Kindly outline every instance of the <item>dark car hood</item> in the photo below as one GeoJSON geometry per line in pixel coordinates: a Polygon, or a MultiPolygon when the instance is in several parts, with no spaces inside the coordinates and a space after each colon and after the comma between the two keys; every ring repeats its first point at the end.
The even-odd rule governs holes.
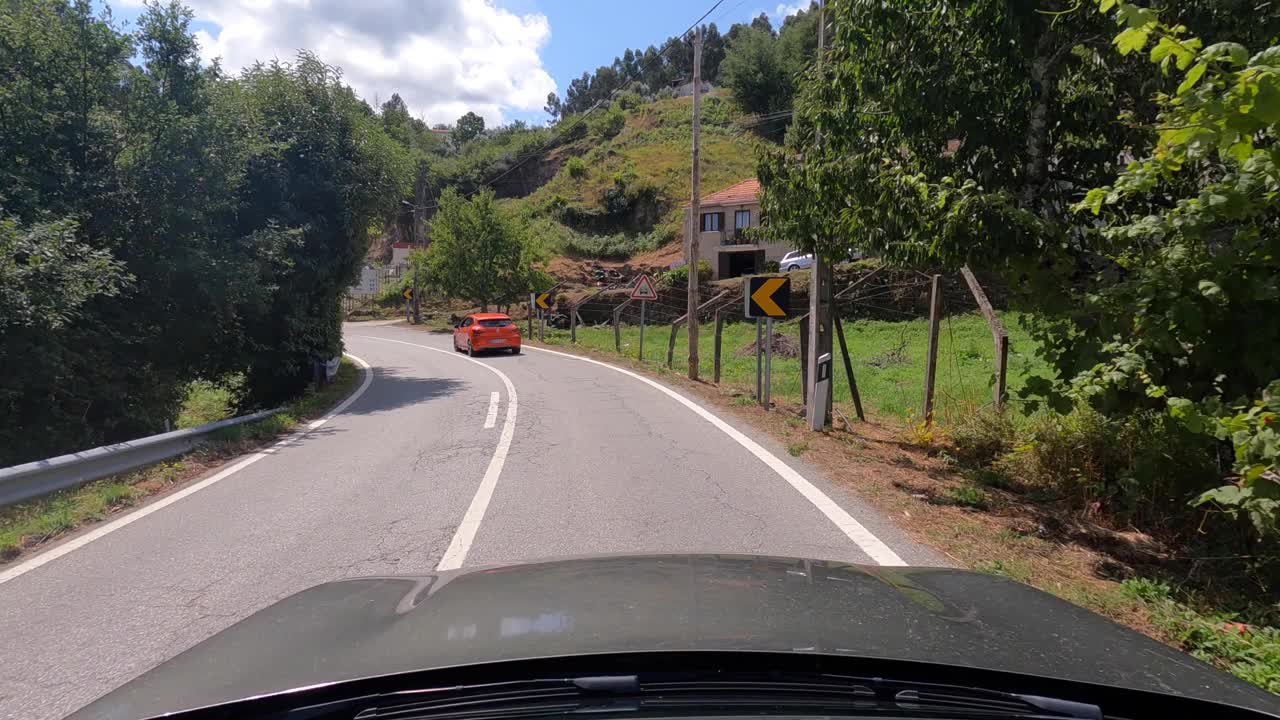
{"type": "Polygon", "coordinates": [[[1197,697],[1276,712],[1276,698],[1166,646],[1028,586],[991,575],[945,569],[860,566],[825,561],[736,555],[609,556],[480,568],[428,576],[354,579],[320,585],[288,597],[197,645],[88,706],[72,717],[126,720],[315,684],[398,672],[506,660],[605,652],[696,650],[750,650],[840,654],[963,665],[1197,697]]]}

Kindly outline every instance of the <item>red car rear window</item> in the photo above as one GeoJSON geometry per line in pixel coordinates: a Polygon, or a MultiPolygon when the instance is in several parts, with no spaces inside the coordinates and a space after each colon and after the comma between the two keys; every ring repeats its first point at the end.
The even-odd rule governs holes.
{"type": "Polygon", "coordinates": [[[511,320],[507,319],[486,319],[484,320],[479,320],[478,324],[483,327],[503,327],[510,326],[513,324],[511,320]]]}

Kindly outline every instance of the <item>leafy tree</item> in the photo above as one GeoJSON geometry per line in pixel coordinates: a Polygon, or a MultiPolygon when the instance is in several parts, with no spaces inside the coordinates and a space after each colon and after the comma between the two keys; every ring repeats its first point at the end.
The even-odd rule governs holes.
{"type": "MultiPolygon", "coordinates": [[[[1165,407],[1167,396],[1180,398],[1176,411],[1208,425],[1202,397],[1243,408],[1231,435],[1264,415],[1247,406],[1275,376],[1269,350],[1280,339],[1274,279],[1276,186],[1265,168],[1275,160],[1274,125],[1264,130],[1250,114],[1267,108],[1265,81],[1274,62],[1265,50],[1252,65],[1243,45],[1200,45],[1171,28],[1155,31],[1156,14],[1127,2],[1099,1],[1123,24],[1118,36],[1112,17],[1082,10],[1072,1],[975,0],[958,13],[948,0],[849,0],[829,3],[834,35],[823,66],[805,71],[786,148],[762,157],[763,206],[772,232],[834,259],[852,247],[870,251],[894,263],[920,267],[971,267],[1004,276],[1018,305],[1034,311],[1030,327],[1057,375],[1030,382],[1028,390],[1056,402],[1088,401],[1111,415],[1165,407]],[[1105,215],[1095,219],[1071,210],[1085,200],[1105,215]],[[1124,164],[1155,141],[1149,159],[1124,164]]],[[[1226,12],[1213,0],[1188,0],[1177,10],[1204,35],[1266,44],[1280,28],[1278,17],[1226,12]]]]}
{"type": "Polygon", "coordinates": [[[560,117],[563,108],[562,103],[558,95],[554,91],[548,94],[543,110],[550,116],[553,121],[560,117]]]}
{"type": "Polygon", "coordinates": [[[276,289],[270,303],[260,307],[248,334],[253,351],[246,384],[258,399],[270,403],[296,393],[305,382],[310,361],[334,356],[342,348],[338,301],[354,279],[368,248],[368,227],[392,211],[407,189],[412,170],[407,154],[382,132],[377,119],[361,112],[362,103],[340,79],[339,72],[305,51],[292,63],[258,64],[246,70],[237,83],[245,114],[252,119],[254,136],[261,139],[249,160],[237,215],[240,231],[273,248],[272,261],[288,272],[276,272],[276,289]]]}
{"type": "Polygon", "coordinates": [[[1280,536],[1280,436],[1273,425],[1280,412],[1280,374],[1275,353],[1280,344],[1280,94],[1280,47],[1273,46],[1255,54],[1236,42],[1208,44],[1179,26],[1160,21],[1156,11],[1125,1],[1103,0],[1098,7],[1112,13],[1122,29],[1113,41],[1121,55],[1144,53],[1179,82],[1175,90],[1157,95],[1159,112],[1156,138],[1145,155],[1129,164],[1111,185],[1090,190],[1076,209],[1091,212],[1106,222],[1095,234],[1124,272],[1083,298],[1085,310],[1122,338],[1103,347],[1112,356],[1074,379],[1074,390],[1085,400],[1124,407],[1164,398],[1171,413],[1194,431],[1231,441],[1235,447],[1234,482],[1204,493],[1198,500],[1247,516],[1258,533],[1280,536]]]}
{"type": "Polygon", "coordinates": [[[739,33],[728,49],[722,65],[722,81],[732,92],[736,101],[748,112],[763,114],[785,109],[789,99],[788,87],[790,83],[778,51],[777,42],[772,34],[753,28],[749,28],[739,33]]]}
{"type": "Polygon", "coordinates": [[[451,134],[456,143],[460,145],[478,136],[484,132],[485,128],[484,118],[469,110],[469,112],[459,118],[451,134]]]}
{"type": "Polygon", "coordinates": [[[774,29],[769,17],[766,13],[762,12],[750,22],[750,28],[766,33],[770,35],[774,35],[774,29]]]}
{"type": "Polygon", "coordinates": [[[516,221],[508,217],[498,208],[492,191],[485,190],[466,200],[450,187],[441,195],[439,208],[430,225],[432,242],[427,251],[427,274],[431,283],[446,294],[472,301],[486,311],[491,304],[503,304],[518,301],[546,278],[536,265],[542,261],[541,250],[516,221]]]}

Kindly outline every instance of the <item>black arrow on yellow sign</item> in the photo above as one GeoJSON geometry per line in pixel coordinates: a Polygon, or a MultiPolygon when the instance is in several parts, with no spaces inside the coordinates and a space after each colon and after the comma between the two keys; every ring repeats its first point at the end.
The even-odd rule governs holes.
{"type": "Polygon", "coordinates": [[[551,292],[547,291],[537,296],[535,301],[539,308],[545,310],[551,309],[550,303],[548,302],[551,296],[551,292]]]}
{"type": "Polygon", "coordinates": [[[749,318],[786,318],[790,311],[790,278],[785,276],[753,276],[748,278],[744,294],[745,298],[745,315],[749,318]]]}
{"type": "Polygon", "coordinates": [[[413,295],[414,295],[412,287],[407,287],[402,291],[402,296],[407,300],[413,300],[413,295]]]}

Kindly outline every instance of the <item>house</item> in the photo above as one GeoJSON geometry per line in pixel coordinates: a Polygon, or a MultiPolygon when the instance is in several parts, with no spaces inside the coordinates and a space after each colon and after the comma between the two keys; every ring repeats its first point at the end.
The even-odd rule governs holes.
{"type": "Polygon", "coordinates": [[[416,249],[425,249],[427,245],[404,242],[396,242],[391,245],[392,253],[390,265],[394,267],[396,266],[407,265],[409,253],[416,249]]]}
{"type": "MultiPolygon", "coordinates": [[[[752,178],[701,198],[697,237],[699,245],[699,257],[710,262],[714,279],[763,273],[767,261],[777,262],[790,250],[785,244],[761,242],[756,229],[760,226],[759,181],[752,178]]],[[[689,238],[691,229],[690,206],[685,206],[684,237],[689,238]]]]}

